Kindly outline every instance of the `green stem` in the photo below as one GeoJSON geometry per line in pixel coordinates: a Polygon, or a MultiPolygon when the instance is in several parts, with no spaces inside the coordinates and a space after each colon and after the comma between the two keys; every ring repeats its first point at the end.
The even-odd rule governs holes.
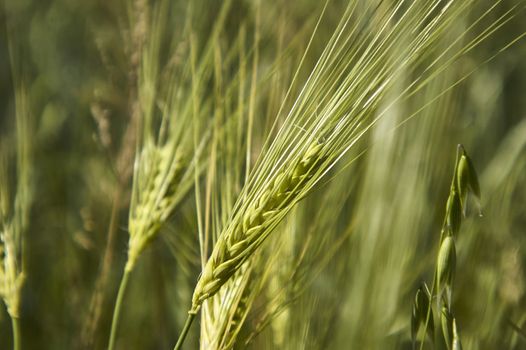
{"type": "Polygon", "coordinates": [[[20,326],[19,318],[15,317],[11,317],[12,326],[13,338],[13,349],[16,350],[20,350],[21,348],[20,326]]]}
{"type": "Polygon", "coordinates": [[[174,350],[179,350],[181,349],[185,339],[187,335],[193,321],[196,315],[195,313],[189,313],[182,331],[180,335],[174,348],[174,350]]]}
{"type": "Polygon", "coordinates": [[[131,271],[131,269],[126,268],[122,277],[115,305],[111,327],[109,343],[108,350],[113,350],[115,346],[116,337],[120,316],[122,304],[124,297],[125,291],[127,287],[128,282],[131,271]]]}

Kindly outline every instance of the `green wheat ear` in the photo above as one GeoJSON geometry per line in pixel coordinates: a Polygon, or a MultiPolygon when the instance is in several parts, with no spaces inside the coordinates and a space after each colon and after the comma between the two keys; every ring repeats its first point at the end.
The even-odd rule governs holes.
{"type": "Polygon", "coordinates": [[[182,151],[169,144],[164,146],[151,146],[144,149],[140,157],[144,170],[145,185],[142,194],[130,214],[129,225],[130,241],[129,239],[127,270],[132,270],[138,257],[152,239],[154,239],[163,224],[172,213],[180,198],[179,193],[181,180],[188,166],[182,151]]]}
{"type": "Polygon", "coordinates": [[[197,285],[194,292],[190,313],[196,313],[203,301],[215,294],[219,289],[251,255],[269,234],[268,227],[277,220],[284,209],[299,199],[303,186],[316,172],[324,159],[323,152],[323,144],[314,142],[305,152],[302,158],[290,167],[284,167],[281,173],[278,173],[271,183],[254,203],[232,221],[224,236],[220,237],[197,285]]]}
{"type": "Polygon", "coordinates": [[[28,93],[24,84],[18,81],[15,76],[15,106],[16,128],[16,166],[11,167],[7,146],[0,142],[0,296],[5,304],[12,323],[13,331],[13,348],[17,350],[21,347],[20,327],[19,323],[21,304],[21,293],[26,277],[26,273],[23,262],[26,254],[24,250],[25,236],[29,221],[29,213],[33,199],[32,149],[31,120],[28,93]],[[11,182],[9,176],[11,168],[15,170],[16,178],[15,192],[10,189],[11,182]]]}

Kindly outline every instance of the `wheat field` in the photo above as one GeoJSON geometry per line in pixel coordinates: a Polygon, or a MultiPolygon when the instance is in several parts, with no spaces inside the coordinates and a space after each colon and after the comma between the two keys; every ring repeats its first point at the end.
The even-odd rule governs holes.
{"type": "Polygon", "coordinates": [[[526,349],[526,2],[522,0],[276,0],[113,0],[2,0],[0,7],[0,236],[0,349],[294,349],[430,349],[447,350],[526,349]]]}

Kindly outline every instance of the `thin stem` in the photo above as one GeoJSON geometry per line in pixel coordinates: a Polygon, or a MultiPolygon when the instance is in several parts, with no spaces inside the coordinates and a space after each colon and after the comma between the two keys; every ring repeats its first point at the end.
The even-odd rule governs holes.
{"type": "Polygon", "coordinates": [[[106,290],[108,284],[111,267],[113,262],[115,241],[118,227],[119,215],[119,210],[121,206],[122,187],[119,183],[114,195],[107,237],[107,241],[99,274],[96,281],[94,290],[91,297],[89,313],[84,323],[81,342],[85,348],[92,348],[92,346],[102,312],[102,305],[104,305],[107,294],[106,290]]]}
{"type": "Polygon", "coordinates": [[[11,317],[12,326],[13,338],[13,349],[16,350],[20,350],[21,348],[21,344],[20,327],[20,323],[18,317],[11,317]]]}
{"type": "Polygon", "coordinates": [[[124,298],[125,291],[127,286],[130,274],[132,270],[127,268],[126,268],[122,277],[115,305],[111,327],[109,344],[108,346],[108,350],[113,350],[115,346],[116,336],[117,331],[121,312],[122,302],[124,298]]]}
{"type": "Polygon", "coordinates": [[[181,349],[185,339],[187,335],[193,321],[196,315],[195,313],[189,313],[182,331],[180,335],[174,348],[174,350],[179,350],[181,349]]]}

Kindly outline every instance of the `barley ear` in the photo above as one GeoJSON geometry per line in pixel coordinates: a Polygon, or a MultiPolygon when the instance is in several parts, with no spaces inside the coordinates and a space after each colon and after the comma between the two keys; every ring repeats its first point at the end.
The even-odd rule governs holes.
{"type": "Polygon", "coordinates": [[[226,231],[222,233],[206,265],[194,291],[190,313],[196,313],[203,301],[214,295],[235,273],[239,268],[254,252],[268,236],[276,223],[280,221],[296,201],[300,199],[305,193],[304,187],[317,171],[325,159],[323,152],[323,144],[315,141],[307,149],[298,161],[293,161],[291,165],[282,167],[280,172],[274,176],[269,185],[254,198],[241,211],[230,223],[226,231]]]}

